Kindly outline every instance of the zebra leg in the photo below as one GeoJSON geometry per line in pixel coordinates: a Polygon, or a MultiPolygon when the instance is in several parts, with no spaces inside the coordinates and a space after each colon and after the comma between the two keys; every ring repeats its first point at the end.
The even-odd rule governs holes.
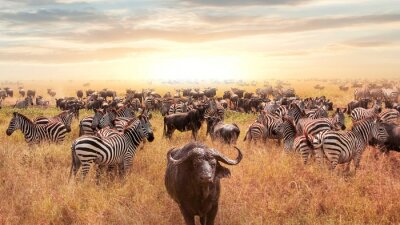
{"type": "Polygon", "coordinates": [[[86,176],[90,169],[91,165],[93,162],[93,160],[87,160],[89,161],[85,161],[81,162],[82,164],[81,176],[82,180],[85,179],[86,176]]]}

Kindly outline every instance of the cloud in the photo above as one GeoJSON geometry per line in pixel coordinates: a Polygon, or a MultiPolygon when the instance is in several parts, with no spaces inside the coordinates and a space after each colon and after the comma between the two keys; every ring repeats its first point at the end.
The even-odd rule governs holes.
{"type": "Polygon", "coordinates": [[[135,41],[153,39],[158,39],[178,42],[197,43],[244,37],[244,36],[277,34],[303,32],[321,30],[335,29],[360,26],[375,24],[383,24],[387,23],[400,22],[400,14],[384,14],[382,15],[374,15],[331,17],[304,19],[275,19],[267,18],[258,20],[252,24],[235,26],[235,23],[224,26],[224,29],[220,29],[218,26],[208,22],[201,28],[195,29],[190,29],[186,27],[158,28],[143,28],[115,26],[110,28],[100,29],[90,29],[83,32],[60,34],[60,38],[65,38],[80,42],[135,41]]]}
{"type": "Polygon", "coordinates": [[[241,6],[262,5],[298,5],[310,2],[315,0],[183,0],[184,3],[194,4],[195,5],[216,6],[222,6],[224,7],[229,6],[241,6]]]}
{"type": "Polygon", "coordinates": [[[96,12],[97,11],[86,9],[88,10],[78,10],[56,9],[39,9],[41,10],[26,12],[4,13],[0,13],[0,19],[9,23],[15,24],[16,23],[30,24],[45,23],[69,22],[78,23],[96,22],[97,23],[101,22],[108,21],[110,18],[104,14],[96,12]]]}
{"type": "Polygon", "coordinates": [[[93,50],[64,49],[62,48],[28,48],[28,51],[21,47],[15,49],[13,48],[7,49],[4,51],[0,52],[0,61],[24,62],[47,63],[59,64],[74,63],[86,62],[99,61],[106,61],[124,58],[134,54],[142,54],[157,51],[161,51],[161,49],[147,48],[131,48],[127,47],[115,48],[101,48],[93,50]]]}

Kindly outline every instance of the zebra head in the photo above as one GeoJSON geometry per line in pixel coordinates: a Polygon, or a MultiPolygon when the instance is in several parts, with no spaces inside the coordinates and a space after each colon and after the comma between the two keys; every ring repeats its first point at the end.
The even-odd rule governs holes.
{"type": "Polygon", "coordinates": [[[373,123],[372,132],[372,137],[382,143],[386,141],[387,140],[389,136],[383,124],[381,123],[377,120],[376,119],[373,123]]]}
{"type": "Polygon", "coordinates": [[[20,120],[17,120],[17,116],[20,115],[16,112],[13,112],[13,118],[12,118],[6,131],[6,133],[9,137],[15,130],[17,130],[20,126],[18,121],[20,120]]]}
{"type": "Polygon", "coordinates": [[[382,111],[382,101],[380,100],[376,100],[373,107],[376,114],[377,113],[381,113],[382,111]]]}
{"type": "Polygon", "coordinates": [[[340,130],[344,130],[346,129],[345,122],[345,113],[347,109],[346,107],[344,110],[342,110],[339,108],[337,108],[336,111],[333,116],[334,126],[338,129],[336,130],[342,129],[340,130]]]}
{"type": "Polygon", "coordinates": [[[103,117],[105,113],[101,109],[97,109],[96,111],[95,109],[95,113],[93,117],[91,128],[94,130],[95,130],[99,127],[100,121],[103,117]]]}
{"type": "Polygon", "coordinates": [[[146,137],[149,142],[152,142],[154,140],[154,136],[151,123],[150,122],[151,117],[152,119],[152,114],[147,112],[142,111],[144,112],[138,116],[138,118],[140,122],[140,130],[143,137],[146,137]]]}

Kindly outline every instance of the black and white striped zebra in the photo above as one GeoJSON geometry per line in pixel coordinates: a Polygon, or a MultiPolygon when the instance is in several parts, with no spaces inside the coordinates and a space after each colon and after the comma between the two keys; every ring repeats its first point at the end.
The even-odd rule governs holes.
{"type": "Polygon", "coordinates": [[[67,131],[64,124],[60,122],[50,122],[46,124],[36,124],[29,119],[25,116],[17,112],[13,112],[13,118],[12,118],[6,131],[6,135],[10,136],[15,130],[20,129],[24,135],[26,142],[33,144],[37,144],[46,141],[53,142],[57,143],[63,141],[66,135],[67,131]]]}
{"type": "MultiPolygon", "coordinates": [[[[130,120],[136,118],[134,117],[119,117],[118,115],[118,111],[112,110],[107,110],[106,113],[101,112],[95,112],[97,113],[93,116],[92,127],[93,130],[101,129],[107,127],[114,128],[118,130],[119,131],[123,131],[123,130],[126,125],[130,120]]],[[[149,114],[150,119],[152,114],[149,114]]],[[[119,115],[123,115],[121,112],[119,115]]]]}
{"type": "Polygon", "coordinates": [[[348,163],[348,167],[353,159],[356,170],[359,166],[362,154],[371,139],[374,138],[379,141],[384,142],[388,138],[388,134],[382,124],[371,118],[368,118],[354,123],[351,131],[341,132],[343,131],[325,131],[318,134],[313,138],[312,142],[315,149],[320,152],[320,154],[328,159],[331,164],[331,169],[333,169],[339,164],[348,163]]]}
{"type": "Polygon", "coordinates": [[[395,109],[385,109],[385,110],[381,112],[378,116],[381,122],[386,123],[395,123],[399,120],[400,116],[400,112],[395,109]]]}
{"type": "Polygon", "coordinates": [[[262,140],[265,144],[266,142],[266,130],[265,125],[259,122],[254,122],[254,123],[250,125],[246,133],[243,141],[248,141],[248,143],[251,143],[252,141],[257,142],[260,140],[262,140]]]}
{"type": "Polygon", "coordinates": [[[368,109],[365,109],[360,107],[353,109],[350,115],[351,117],[353,122],[358,122],[356,121],[362,120],[367,118],[371,118],[377,116],[382,110],[382,102],[378,100],[377,100],[372,108],[368,109]]]}
{"type": "Polygon", "coordinates": [[[282,118],[288,115],[288,111],[289,111],[287,107],[285,105],[281,105],[275,110],[276,111],[272,114],[278,116],[281,118],[282,118]]]}
{"type": "Polygon", "coordinates": [[[131,167],[133,158],[139,145],[145,138],[151,142],[154,140],[154,136],[150,122],[145,114],[139,115],[137,120],[132,119],[123,132],[119,135],[114,135],[109,137],[85,136],[80,137],[74,141],[71,148],[72,152],[72,162],[70,174],[76,176],[79,169],[82,166],[81,174],[83,178],[85,177],[93,163],[97,164],[101,167],[118,166],[123,168],[122,174],[125,174],[131,167]]]}
{"type": "Polygon", "coordinates": [[[306,117],[313,119],[323,118],[327,118],[328,117],[328,113],[325,108],[326,107],[322,106],[315,109],[312,109],[307,112],[306,113],[306,117]]]}
{"type": "Polygon", "coordinates": [[[395,89],[382,89],[385,100],[393,102],[396,102],[397,104],[399,97],[399,91],[398,91],[395,89]]]}
{"type": "Polygon", "coordinates": [[[259,140],[263,140],[264,144],[266,142],[268,138],[273,139],[277,139],[279,144],[281,139],[280,126],[281,122],[283,121],[279,118],[269,114],[262,112],[257,119],[252,125],[250,125],[247,131],[245,136],[244,141],[248,140],[249,142],[253,141],[257,142],[259,140]]]}
{"type": "Polygon", "coordinates": [[[168,114],[169,115],[177,113],[182,113],[187,112],[192,109],[194,108],[190,108],[189,110],[189,106],[185,103],[181,102],[183,103],[176,103],[171,105],[169,109],[168,114]]]}
{"type": "Polygon", "coordinates": [[[320,132],[324,130],[344,130],[346,129],[345,122],[345,110],[346,109],[342,110],[338,108],[337,109],[334,115],[330,118],[323,118],[315,119],[305,118],[299,119],[299,120],[296,125],[298,134],[315,135],[320,132]]]}
{"type": "Polygon", "coordinates": [[[71,125],[74,114],[75,113],[68,110],[66,110],[57,115],[53,117],[49,118],[43,116],[39,116],[32,121],[36,124],[46,124],[50,122],[60,122],[64,124],[68,133],[69,132],[71,131],[71,125]]]}

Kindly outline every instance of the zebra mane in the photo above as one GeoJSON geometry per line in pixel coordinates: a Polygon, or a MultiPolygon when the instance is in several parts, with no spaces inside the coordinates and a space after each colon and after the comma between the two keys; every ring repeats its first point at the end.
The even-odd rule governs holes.
{"type": "Polygon", "coordinates": [[[16,112],[13,112],[14,117],[15,116],[18,116],[22,118],[30,123],[33,123],[31,119],[30,119],[24,115],[20,113],[16,112]]]}
{"type": "Polygon", "coordinates": [[[131,128],[132,125],[136,123],[134,122],[140,121],[140,120],[136,118],[132,118],[134,119],[129,120],[127,124],[125,126],[123,130],[123,134],[124,133],[130,128],[131,128]]]}

